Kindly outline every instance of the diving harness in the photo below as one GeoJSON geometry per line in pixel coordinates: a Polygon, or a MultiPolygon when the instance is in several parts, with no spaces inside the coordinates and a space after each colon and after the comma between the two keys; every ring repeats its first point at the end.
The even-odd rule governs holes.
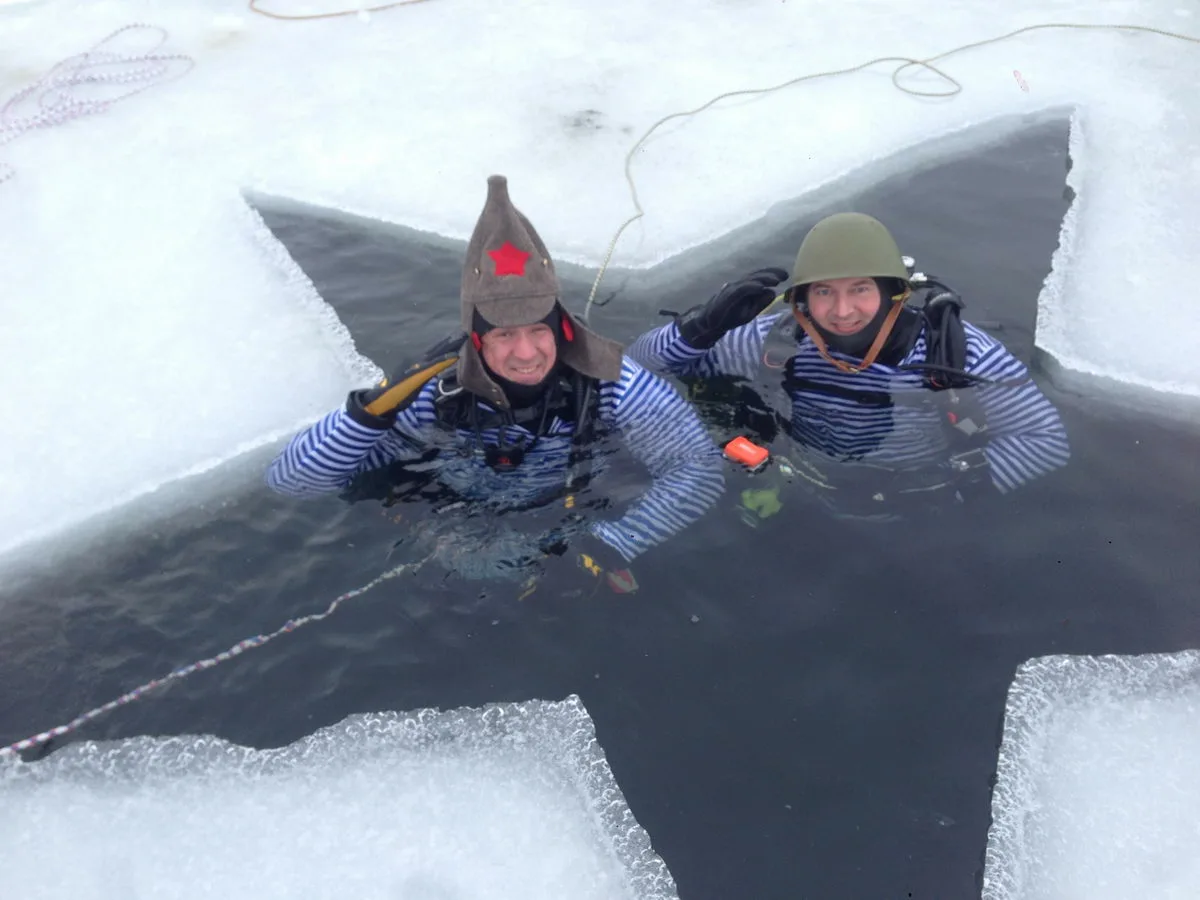
{"type": "MultiPolygon", "coordinates": [[[[547,425],[555,418],[573,424],[564,484],[554,496],[562,497],[567,508],[574,506],[574,492],[590,478],[593,446],[599,435],[598,424],[599,394],[597,381],[573,370],[560,371],[554,374],[539,401],[529,406],[503,409],[483,408],[478,398],[463,389],[453,367],[438,376],[434,400],[438,426],[450,435],[466,429],[473,435],[471,441],[457,451],[463,456],[480,455],[492,470],[501,473],[514,472],[522,466],[528,453],[547,435],[547,425]],[[484,441],[483,432],[496,429],[497,443],[491,446],[484,441]]],[[[554,498],[542,497],[533,505],[540,506],[554,498]]]]}
{"type": "Polygon", "coordinates": [[[565,475],[559,487],[532,500],[514,506],[510,501],[502,504],[506,513],[538,508],[561,499],[567,509],[575,508],[575,493],[590,481],[594,447],[603,436],[603,429],[598,427],[599,393],[597,381],[572,370],[558,371],[537,402],[525,407],[495,409],[481,406],[479,399],[458,384],[455,365],[438,374],[433,397],[436,426],[446,439],[441,445],[427,448],[414,458],[408,458],[360,474],[343,493],[343,498],[354,501],[369,499],[381,500],[386,509],[421,494],[437,514],[468,506],[488,505],[487,501],[470,500],[438,482],[437,475],[447,452],[480,459],[496,473],[511,473],[526,465],[526,455],[545,437],[555,418],[573,424],[565,475]],[[484,440],[484,432],[495,428],[497,442],[493,445],[484,440]],[[467,431],[472,436],[463,442],[458,433],[467,431]]]}

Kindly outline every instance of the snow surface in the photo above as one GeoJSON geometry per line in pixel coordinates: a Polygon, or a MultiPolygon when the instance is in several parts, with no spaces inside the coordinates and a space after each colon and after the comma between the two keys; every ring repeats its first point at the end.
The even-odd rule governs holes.
{"type": "Polygon", "coordinates": [[[1200,767],[1200,650],[1177,654],[1088,657],[1053,656],[1030,660],[1019,669],[1009,694],[984,874],[983,900],[1108,900],[1194,898],[1200,895],[1200,819],[1200,767]]]}
{"type": "Polygon", "coordinates": [[[360,900],[677,900],[674,881],[630,811],[596,742],[592,721],[576,696],[560,702],[534,701],[460,710],[356,715],[278,750],[253,750],[205,736],[73,744],[35,764],[0,758],[0,896],[30,900],[162,898],[258,900],[350,896],[360,900]]]}
{"type": "MultiPolygon", "coordinates": [[[[0,8],[0,91],[6,96],[123,25],[140,20],[169,29],[167,49],[192,55],[194,70],[88,119],[25,134],[0,149],[16,175],[0,186],[0,273],[4,274],[0,342],[0,554],[283,436],[333,407],[374,373],[330,310],[238,195],[244,189],[324,205],[465,240],[481,207],[487,174],[500,172],[559,260],[596,265],[631,206],[623,174],[625,152],[652,122],[733,89],[762,86],[883,56],[926,57],[1028,25],[1048,22],[1127,23],[1196,31],[1198,17],[1179,0],[1009,0],[1005,4],[883,0],[690,0],[686,3],[438,0],[375,14],[316,22],[281,22],[249,14],[241,0],[47,0],[0,8]]],[[[1041,300],[1038,345],[1065,367],[1181,396],[1200,397],[1195,314],[1179,312],[1200,244],[1200,120],[1193,86],[1200,81],[1200,46],[1157,35],[1060,30],[1036,32],[952,56],[939,64],[964,85],[953,98],[918,98],[894,88],[890,63],[755,98],[724,101],[698,117],[669,123],[636,155],[635,172],[647,216],[626,233],[613,260],[620,267],[649,267],[855,173],[896,171],[936,157],[964,133],[1006,117],[1051,109],[1073,109],[1071,184],[1078,194],[1041,300]]],[[[334,1],[275,0],[272,9],[294,12],[335,8],[334,1]]],[[[928,75],[909,74],[904,83],[930,90],[945,87],[928,75]]]]}

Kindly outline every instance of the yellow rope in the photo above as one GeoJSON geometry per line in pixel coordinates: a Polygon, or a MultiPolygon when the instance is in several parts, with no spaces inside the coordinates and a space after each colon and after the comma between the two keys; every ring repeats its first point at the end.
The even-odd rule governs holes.
{"type": "Polygon", "coordinates": [[[627,227],[644,216],[631,170],[634,155],[657,129],[673,119],[689,117],[704,111],[723,99],[771,93],[810,80],[857,72],[882,62],[902,62],[892,73],[892,83],[900,90],[916,96],[947,97],[961,92],[962,84],[930,63],[960,52],[997,42],[1031,31],[1054,28],[1140,31],[1179,39],[1200,44],[1199,38],[1147,26],[1131,25],[1100,25],[1065,23],[1050,23],[1024,27],[1000,36],[963,45],[924,60],[918,60],[905,57],[882,57],[848,68],[800,76],[770,87],[735,90],[718,95],[695,109],[669,114],[656,121],[629,150],[625,159],[624,172],[636,212],[618,228],[611,241],[588,298],[582,318],[586,323],[600,283],[610,263],[618,241],[627,227]],[[938,75],[953,86],[951,90],[942,92],[916,90],[899,84],[898,75],[911,66],[920,66],[938,75]]]}
{"type": "Polygon", "coordinates": [[[361,9],[343,10],[326,13],[293,15],[277,13],[259,8],[257,4],[260,0],[248,0],[248,10],[263,16],[279,20],[299,21],[306,20],[328,19],[352,15],[357,15],[362,12],[371,13],[428,1],[429,0],[398,0],[385,4],[361,9]]]}

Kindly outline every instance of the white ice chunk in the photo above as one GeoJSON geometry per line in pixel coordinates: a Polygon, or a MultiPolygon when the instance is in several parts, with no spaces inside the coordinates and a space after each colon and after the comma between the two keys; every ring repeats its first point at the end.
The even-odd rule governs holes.
{"type": "Polygon", "coordinates": [[[986,858],[983,900],[1171,900],[1200,897],[1200,679],[1200,650],[1175,654],[1089,657],[1053,656],[1030,660],[1019,668],[1009,693],[986,858]]]}
{"type": "Polygon", "coordinates": [[[35,764],[0,759],[0,896],[31,900],[173,898],[226,900],[350,896],[360,900],[666,900],[677,898],[673,880],[630,811],[596,742],[593,724],[577,696],[560,702],[531,701],[469,709],[356,715],[281,749],[252,750],[209,737],[145,738],[70,746],[35,764]]]}
{"type": "Polygon", "coordinates": [[[0,554],[23,541],[43,537],[189,473],[202,471],[291,431],[337,404],[353,381],[370,377],[372,367],[355,353],[349,334],[292,260],[232,186],[179,177],[149,160],[136,174],[120,165],[100,173],[94,164],[87,173],[47,164],[0,186],[10,225],[3,230],[4,323],[0,330],[0,358],[6,383],[0,392],[4,440],[0,441],[0,554]]]}
{"type": "MultiPolygon", "coordinates": [[[[1181,313],[1179,287],[1194,279],[1200,244],[1200,102],[1177,91],[1180,78],[1200,79],[1200,45],[1181,61],[1183,67],[1153,65],[1140,38],[1120,48],[1118,59],[1136,60],[1137,75],[1113,100],[1129,113],[1122,123],[1087,106],[1077,110],[1072,123],[1069,152],[1074,163],[1066,181],[1076,192],[1041,300],[1036,338],[1038,344],[1065,373],[1064,381],[1096,390],[1096,384],[1114,380],[1142,390],[1131,394],[1165,405],[1173,398],[1194,409],[1200,397],[1200,364],[1194,351],[1200,335],[1200,317],[1181,313]],[[1168,396],[1159,398],[1144,389],[1168,396]]],[[[1130,394],[1129,390],[1107,387],[1100,392],[1130,394]]]]}

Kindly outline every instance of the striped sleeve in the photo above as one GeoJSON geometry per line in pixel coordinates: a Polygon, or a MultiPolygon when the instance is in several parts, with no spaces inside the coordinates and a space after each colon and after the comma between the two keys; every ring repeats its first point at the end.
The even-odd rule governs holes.
{"type": "Polygon", "coordinates": [[[687,527],[715,504],[725,487],[721,454],[690,407],[672,386],[627,357],[624,361],[619,382],[602,382],[599,417],[616,425],[633,455],[647,467],[654,483],[618,520],[598,523],[593,530],[628,561],[687,527]]]}
{"type": "Polygon", "coordinates": [[[681,337],[677,324],[672,322],[641,335],[627,350],[628,356],[653,373],[680,376],[700,376],[727,375],[751,378],[758,372],[767,335],[779,320],[781,314],[765,316],[761,315],[746,325],[730,330],[709,351],[693,348],[681,337]]]}
{"type": "Polygon", "coordinates": [[[1001,383],[979,387],[976,394],[986,414],[988,442],[984,452],[988,458],[993,482],[1000,492],[1004,493],[1067,464],[1071,453],[1066,430],[1057,411],[1032,380],[1026,367],[999,342],[974,326],[964,323],[967,337],[967,371],[1001,383]]]}
{"type": "Polygon", "coordinates": [[[398,415],[395,425],[388,429],[375,429],[355,421],[343,407],[328,414],[306,430],[294,436],[267,470],[265,482],[273,491],[296,497],[308,497],[340,490],[347,486],[356,475],[398,460],[415,459],[421,455],[429,429],[437,426],[434,400],[435,380],[424,387],[416,400],[398,415]]]}

